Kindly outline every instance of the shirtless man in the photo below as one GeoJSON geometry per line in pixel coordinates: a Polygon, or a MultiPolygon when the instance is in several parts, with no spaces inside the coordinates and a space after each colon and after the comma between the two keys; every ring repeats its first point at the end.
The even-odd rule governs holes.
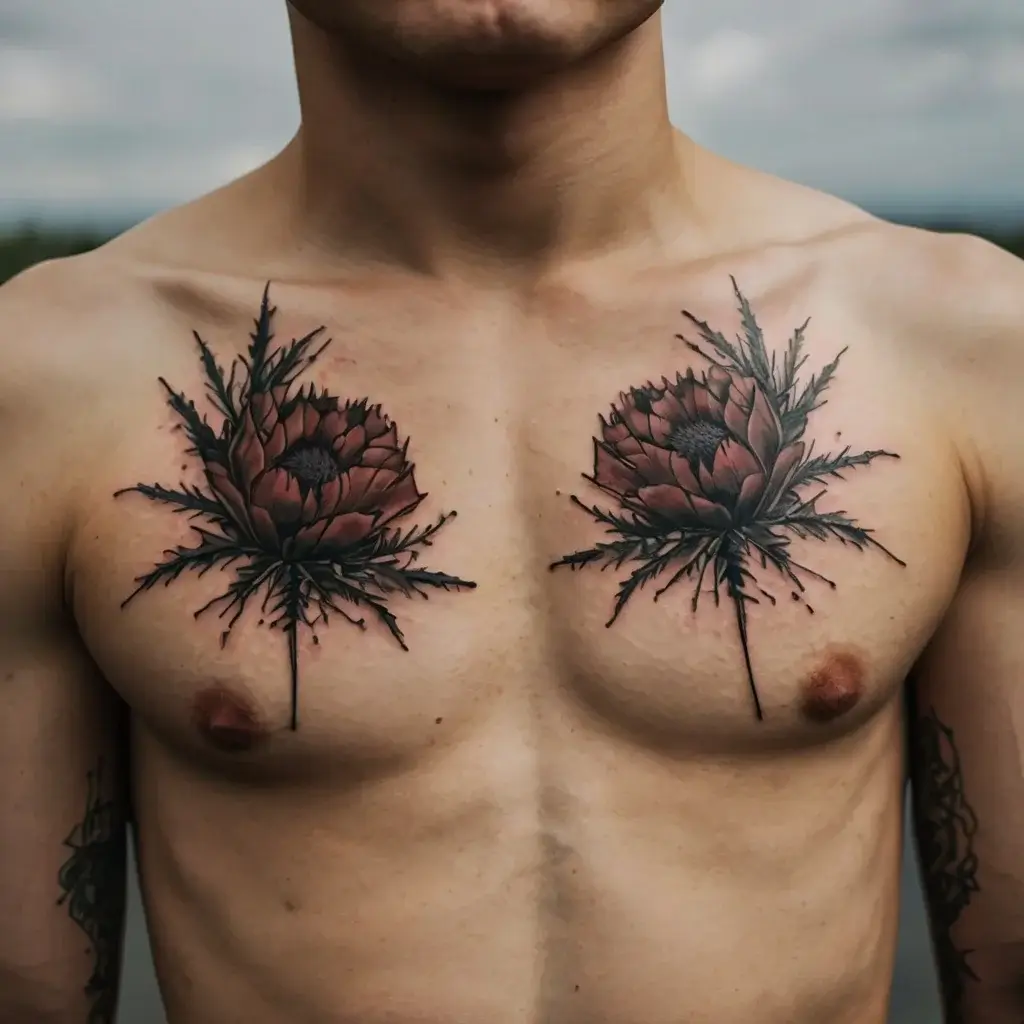
{"type": "Polygon", "coordinates": [[[264,168],[216,193],[151,220],[91,255],[31,269],[3,290],[3,457],[0,772],[0,1021],[94,1024],[114,1019],[123,899],[124,820],[133,815],[157,970],[170,1024],[751,1024],[880,1024],[886,1016],[897,921],[904,763],[904,680],[914,679],[909,744],[938,957],[950,1021],[1019,1024],[1024,1015],[1024,643],[1024,432],[1017,422],[1024,365],[1024,267],[986,243],[885,225],[845,203],[723,161],[669,127],[657,0],[296,0],[291,13],[304,123],[296,139],[264,168]]]}

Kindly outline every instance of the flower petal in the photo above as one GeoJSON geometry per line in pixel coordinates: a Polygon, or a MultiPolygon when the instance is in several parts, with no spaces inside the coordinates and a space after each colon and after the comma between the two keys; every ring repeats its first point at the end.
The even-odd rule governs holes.
{"type": "Polygon", "coordinates": [[[756,511],[764,490],[765,477],[763,473],[759,472],[748,476],[744,479],[734,507],[736,519],[741,523],[749,519],[756,511]]]}
{"type": "Polygon", "coordinates": [[[652,412],[662,418],[674,422],[687,418],[686,411],[676,395],[670,390],[666,390],[663,396],[652,403],[652,412]]]}
{"type": "Polygon", "coordinates": [[[212,489],[226,507],[234,520],[245,533],[252,533],[252,526],[246,504],[242,495],[231,480],[227,470],[222,464],[210,462],[206,467],[206,473],[207,479],[212,489]]]}
{"type": "MultiPolygon", "coordinates": [[[[711,476],[713,490],[726,492],[734,496],[739,494],[744,481],[749,475],[761,472],[761,466],[751,451],[744,444],[728,438],[719,447],[715,455],[711,476]]],[[[705,477],[702,471],[701,478],[703,483],[705,477]]]]}
{"type": "Polygon", "coordinates": [[[252,492],[252,503],[267,510],[273,520],[279,524],[296,522],[301,516],[303,500],[298,481],[283,468],[273,468],[257,479],[252,492]]]}
{"type": "Polygon", "coordinates": [[[694,393],[695,385],[692,370],[688,370],[687,376],[677,385],[676,390],[677,397],[684,411],[686,420],[697,419],[698,411],[694,393]]]}
{"type": "Polygon", "coordinates": [[[280,541],[275,525],[268,512],[263,508],[256,506],[252,506],[249,511],[256,537],[266,548],[279,551],[280,541]]]}
{"type": "Polygon", "coordinates": [[[236,478],[241,483],[243,491],[248,491],[257,475],[265,469],[265,454],[252,417],[251,410],[247,408],[243,418],[242,427],[233,443],[231,456],[236,478]]]}
{"type": "Polygon", "coordinates": [[[644,483],[644,479],[629,465],[622,461],[609,447],[594,439],[594,482],[600,486],[620,495],[636,492],[637,488],[644,483]]]}
{"type": "Polygon", "coordinates": [[[776,460],[764,491],[761,508],[769,507],[784,490],[788,483],[793,471],[803,457],[805,448],[804,443],[797,441],[785,447],[776,460]]]}
{"type": "Polygon", "coordinates": [[[413,509],[425,496],[418,491],[411,468],[401,477],[397,483],[389,487],[376,507],[379,514],[378,524],[381,524],[413,509]]]}
{"type": "Polygon", "coordinates": [[[631,457],[630,461],[644,484],[650,485],[674,482],[671,460],[674,453],[665,448],[647,443],[640,443],[641,453],[631,457]]]}
{"type": "Polygon", "coordinates": [[[364,426],[368,437],[374,438],[383,434],[388,430],[389,425],[388,418],[381,411],[381,407],[378,405],[367,410],[364,426]]]}
{"type": "Polygon", "coordinates": [[[752,411],[749,418],[747,438],[751,447],[766,468],[771,467],[777,455],[781,437],[781,427],[777,413],[760,387],[755,387],[752,411]]]}
{"type": "Polygon", "coordinates": [[[713,365],[706,373],[705,377],[708,389],[722,405],[726,402],[733,379],[731,374],[722,367],[713,365]]]}
{"type": "Polygon", "coordinates": [[[366,537],[373,528],[375,520],[373,516],[362,513],[348,512],[335,517],[329,521],[319,541],[319,546],[345,546],[353,544],[366,537]]]}
{"type": "Polygon", "coordinates": [[[319,499],[319,505],[324,514],[332,514],[337,510],[340,503],[342,486],[340,477],[334,477],[326,482],[321,489],[319,499]]]}
{"type": "Polygon", "coordinates": [[[347,470],[341,478],[341,493],[340,508],[365,511],[374,509],[376,500],[382,491],[397,480],[398,476],[394,471],[359,465],[347,470]]]}
{"type": "Polygon", "coordinates": [[[347,460],[354,460],[366,445],[367,437],[365,427],[357,425],[344,434],[335,439],[333,447],[340,459],[347,460]]]}
{"type": "Polygon", "coordinates": [[[631,436],[628,428],[621,419],[617,409],[613,413],[613,418],[609,421],[602,420],[602,435],[605,442],[612,447],[616,446],[631,436]]]}
{"type": "Polygon", "coordinates": [[[303,432],[304,426],[304,413],[305,401],[299,401],[294,407],[283,423],[285,432],[286,442],[285,447],[291,447],[304,436],[303,432]]]}
{"type": "Polygon", "coordinates": [[[302,505],[301,522],[308,524],[313,522],[321,515],[321,505],[313,491],[308,491],[302,505]]]}
{"type": "Polygon", "coordinates": [[[728,510],[720,504],[693,494],[690,499],[695,513],[704,525],[719,529],[726,529],[732,525],[732,518],[728,510]]]}
{"type": "Polygon", "coordinates": [[[361,465],[389,469],[400,472],[405,464],[405,456],[401,450],[387,447],[376,447],[370,446],[365,449],[360,459],[361,465]]]}
{"type": "Polygon", "coordinates": [[[280,457],[286,449],[287,441],[284,427],[278,415],[273,420],[273,428],[265,445],[265,455],[267,463],[272,463],[280,457]]]}
{"type": "Polygon", "coordinates": [[[368,448],[376,448],[380,447],[401,450],[398,440],[397,428],[393,423],[387,430],[375,436],[373,436],[367,428],[368,448]]]}
{"type": "Polygon", "coordinates": [[[621,412],[622,419],[628,428],[630,433],[640,439],[650,439],[651,435],[651,418],[649,414],[642,412],[633,405],[631,399],[624,407],[621,412]]]}
{"type": "Polygon", "coordinates": [[[661,514],[676,518],[681,517],[692,520],[696,518],[690,496],[680,488],[667,484],[660,484],[642,488],[637,494],[644,506],[651,510],[661,514]]]}
{"type": "Polygon", "coordinates": [[[674,478],[681,487],[691,493],[697,494],[701,493],[701,485],[685,457],[673,452],[670,457],[670,464],[674,478]]]}
{"type": "Polygon", "coordinates": [[[756,387],[755,383],[751,378],[737,377],[732,379],[732,384],[724,409],[724,421],[729,430],[737,437],[743,440],[747,439],[748,422],[753,404],[753,393],[756,387]]]}

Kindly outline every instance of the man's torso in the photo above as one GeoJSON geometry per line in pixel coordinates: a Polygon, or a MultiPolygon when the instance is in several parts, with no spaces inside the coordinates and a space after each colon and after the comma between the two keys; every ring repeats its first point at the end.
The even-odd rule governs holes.
{"type": "Polygon", "coordinates": [[[140,860],[156,960],[171,1021],[535,1022],[880,1021],[884,1014],[896,928],[902,794],[901,684],[953,595],[969,535],[969,511],[956,451],[904,346],[834,288],[837,240],[820,239],[690,266],[568,274],[512,296],[421,279],[350,277],[328,286],[271,281],[275,353],[322,324],[330,344],[272,399],[248,394],[258,422],[245,427],[244,389],[225,433],[195,330],[224,371],[247,350],[265,281],[134,265],[85,387],[103,409],[77,430],[85,466],[68,553],[69,588],[78,629],[91,657],[131,708],[140,860]],[[785,384],[789,338],[810,317],[792,389],[766,413],[744,375],[711,350],[697,320],[731,340],[743,332],[730,274],[758,320],[776,384],[785,384]],[[122,603],[175,548],[193,549],[231,530],[139,484],[234,501],[241,484],[247,533],[233,559],[201,558],[122,603]],[[773,505],[768,479],[781,462],[869,454],[836,474],[822,469],[800,492],[806,507],[773,505]],[[170,392],[193,401],[229,454],[233,484],[216,487],[215,457],[189,451],[188,412],[167,407],[170,392]],[[828,387],[804,407],[803,433],[778,415],[842,352],[828,387]],[[725,438],[771,464],[758,466],[713,461],[725,438]],[[409,587],[418,568],[476,584],[409,587]],[[248,603],[233,626],[230,585],[241,579],[248,603]],[[455,512],[425,544],[406,533],[455,512]],[[303,475],[299,505],[274,466],[303,475]],[[329,547],[330,505],[351,511],[329,547]],[[602,554],[586,565],[555,564],[586,551],[602,554]],[[343,505],[340,487],[370,489],[343,505]],[[394,543],[393,561],[366,544],[394,543]]]}

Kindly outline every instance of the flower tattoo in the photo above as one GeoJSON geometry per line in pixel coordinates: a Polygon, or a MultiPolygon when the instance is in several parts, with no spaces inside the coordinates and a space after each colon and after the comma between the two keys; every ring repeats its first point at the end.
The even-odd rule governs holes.
{"type": "Polygon", "coordinates": [[[841,541],[859,549],[876,548],[898,565],[905,565],[844,512],[818,509],[824,486],[808,496],[804,489],[880,458],[899,458],[885,450],[814,455],[812,442],[803,441],[809,415],[822,404],[845,349],[801,387],[797,375],[804,364],[803,343],[808,321],[795,330],[781,359],[769,353],[749,303],[732,280],[744,329],[734,343],[688,312],[682,313],[698,331],[703,347],[681,335],[676,336],[710,365],[706,370],[629,389],[601,420],[601,436],[594,439],[594,470],[587,479],[618,503],[614,512],[587,505],[573,494],[572,501],[605,527],[610,539],[563,557],[550,567],[578,569],[594,564],[617,569],[630,562],[637,565],[620,584],[608,626],[613,624],[636,591],[667,572],[673,573],[654,595],[655,601],[681,580],[693,580],[692,609],[695,613],[707,578],[716,604],[724,593],[733,603],[746,674],[757,719],[764,719],[748,645],[747,605],[777,600],[760,586],[754,568],[774,567],[791,587],[793,599],[803,601],[806,588],[798,573],[835,587],[835,583],[792,559],[791,538],[841,541]]]}
{"type": "Polygon", "coordinates": [[[345,604],[370,611],[405,651],[409,648],[387,601],[394,594],[428,596],[426,588],[473,589],[477,584],[445,573],[421,568],[416,563],[420,551],[456,512],[442,514],[432,526],[403,528],[398,521],[414,512],[426,496],[418,490],[407,448],[390,418],[366,399],[343,401],[310,384],[296,387],[296,381],[327,347],[323,326],[285,345],[275,345],[268,285],[246,355],[233,360],[227,376],[202,338],[196,334],[208,398],[222,422],[217,430],[185,395],[159,379],[190,443],[186,453],[201,460],[206,487],[182,484],[179,489],[141,483],[117,492],[117,496],[133,492],[187,515],[193,522],[196,545],[171,548],[151,571],[136,578],[137,586],[121,606],[162,581],[166,586],[190,569],[202,575],[217,567],[235,572],[225,591],[195,612],[196,618],[214,608],[227,623],[221,637],[222,647],[251,599],[261,593],[263,613],[287,635],[291,684],[291,729],[298,728],[298,628],[327,624],[331,612],[364,629],[366,621],[345,610],[345,604]]]}

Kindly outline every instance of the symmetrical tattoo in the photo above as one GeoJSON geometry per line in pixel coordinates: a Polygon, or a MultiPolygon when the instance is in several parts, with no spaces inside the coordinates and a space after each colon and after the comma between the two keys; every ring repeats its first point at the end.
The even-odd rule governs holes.
{"type": "Polygon", "coordinates": [[[813,454],[814,443],[803,441],[809,415],[822,404],[845,349],[801,387],[797,376],[805,361],[803,346],[807,322],[795,330],[781,359],[769,352],[750,305],[733,280],[743,331],[734,343],[688,312],[682,313],[696,329],[704,348],[682,335],[676,336],[708,363],[709,369],[631,388],[619,396],[594,443],[594,472],[586,477],[619,506],[611,511],[587,505],[573,494],[572,501],[604,526],[612,539],[567,555],[550,566],[577,569],[593,564],[617,569],[631,561],[637,567],[621,582],[608,626],[612,625],[635,592],[668,571],[673,574],[655,594],[655,601],[682,579],[693,580],[692,608],[695,612],[707,578],[717,605],[722,591],[732,602],[756,718],[764,718],[748,647],[747,605],[760,603],[753,591],[774,605],[777,599],[762,588],[751,566],[774,567],[790,587],[792,598],[808,607],[799,572],[836,588],[833,582],[792,559],[790,539],[838,540],[860,549],[875,548],[899,565],[905,565],[844,512],[819,510],[827,479],[880,458],[899,458],[885,450],[813,454]]]}
{"type": "Polygon", "coordinates": [[[85,816],[64,842],[71,852],[57,876],[62,893],[57,905],[66,905],[70,918],[83,930],[90,942],[94,968],[84,991],[91,1002],[87,1024],[114,1024],[117,1001],[117,985],[120,969],[120,952],[126,895],[126,846],[124,810],[120,797],[105,792],[109,782],[104,777],[104,762],[100,760],[95,771],[89,773],[85,816]]]}
{"type": "Polygon", "coordinates": [[[159,379],[190,443],[187,454],[200,460],[207,486],[180,484],[179,489],[141,483],[116,493],[135,492],[190,516],[197,543],[170,549],[153,570],[137,578],[138,587],[123,604],[160,582],[168,584],[190,569],[203,575],[214,567],[233,568],[234,578],[224,592],[195,612],[196,617],[215,607],[226,622],[222,646],[252,597],[262,593],[262,614],[287,635],[291,685],[291,729],[297,728],[299,626],[312,631],[333,613],[363,629],[366,623],[341,607],[345,603],[370,610],[405,650],[405,638],[386,602],[395,593],[427,597],[427,588],[474,588],[476,583],[414,565],[421,550],[455,513],[442,514],[432,526],[403,528],[396,524],[424,501],[395,423],[367,399],[343,401],[312,385],[296,387],[296,381],[328,346],[323,326],[285,345],[274,345],[268,285],[246,355],[234,359],[226,375],[203,339],[195,333],[209,401],[221,420],[218,429],[183,394],[159,379]]]}
{"type": "Polygon", "coordinates": [[[917,843],[923,881],[927,896],[938,970],[947,1020],[952,1024],[963,1021],[965,985],[968,979],[979,980],[969,963],[970,950],[958,948],[953,942],[952,929],[978,889],[978,862],[973,846],[978,823],[974,812],[965,797],[962,769],[953,731],[939,719],[932,708],[927,714],[916,713],[910,723],[911,743],[912,796],[916,822],[917,843]]]}

